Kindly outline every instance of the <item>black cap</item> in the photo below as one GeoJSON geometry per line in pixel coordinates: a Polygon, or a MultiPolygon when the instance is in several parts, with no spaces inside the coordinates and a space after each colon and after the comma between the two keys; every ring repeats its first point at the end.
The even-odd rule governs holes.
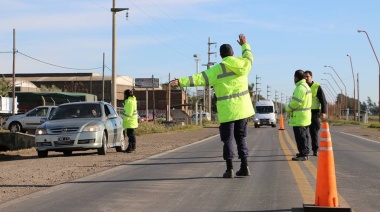
{"type": "Polygon", "coordinates": [[[133,90],[128,89],[124,91],[124,95],[127,97],[134,95],[133,94],[133,90]]]}
{"type": "Polygon", "coordinates": [[[223,58],[229,56],[233,56],[233,51],[232,47],[228,44],[224,44],[220,46],[220,54],[222,57],[223,58]]]}

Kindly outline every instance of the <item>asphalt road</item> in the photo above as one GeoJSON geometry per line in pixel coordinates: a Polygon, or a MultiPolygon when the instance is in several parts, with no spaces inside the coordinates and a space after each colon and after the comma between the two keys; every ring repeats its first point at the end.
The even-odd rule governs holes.
{"type": "MultiPolygon", "coordinates": [[[[280,211],[303,211],[303,204],[314,204],[316,175],[318,158],[311,156],[309,161],[303,162],[291,161],[291,157],[297,152],[292,130],[288,128],[280,132],[277,128],[263,127],[258,129],[250,128],[247,140],[250,150],[249,165],[251,172],[251,176],[232,179],[225,179],[221,177],[225,169],[225,163],[222,158],[222,144],[217,136],[181,148],[139,161],[123,165],[98,174],[56,186],[0,205],[0,211],[121,211],[263,211],[267,212],[280,211]]],[[[380,143],[362,139],[338,132],[331,131],[334,153],[337,185],[340,207],[348,207],[356,211],[374,212],[380,210],[380,143]]],[[[235,171],[239,169],[240,162],[236,156],[234,163],[235,171]]]]}

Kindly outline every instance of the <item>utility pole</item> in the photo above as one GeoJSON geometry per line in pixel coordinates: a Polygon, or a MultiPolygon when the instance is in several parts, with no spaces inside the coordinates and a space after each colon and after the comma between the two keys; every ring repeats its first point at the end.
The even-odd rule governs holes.
{"type": "Polygon", "coordinates": [[[283,109],[282,110],[283,102],[283,94],[281,91],[281,95],[280,108],[280,112],[282,115],[282,111],[283,109]]]}
{"type": "MultiPolygon", "coordinates": [[[[116,13],[122,11],[127,10],[128,12],[129,8],[115,8],[116,6],[116,0],[113,0],[113,7],[111,8],[112,16],[112,76],[111,85],[112,83],[111,90],[111,104],[117,111],[117,85],[116,78],[117,74],[116,65],[116,13]]],[[[127,11],[126,16],[128,19],[128,13],[127,11]]]]}
{"type": "Polygon", "coordinates": [[[277,110],[278,104],[277,103],[278,99],[277,90],[275,90],[275,110],[277,110]]]}
{"type": "Polygon", "coordinates": [[[267,85],[267,100],[269,100],[269,97],[271,96],[270,93],[270,89],[269,91],[270,87],[271,86],[267,85]]]}
{"type": "Polygon", "coordinates": [[[15,102],[16,97],[15,92],[15,67],[16,61],[15,63],[16,57],[16,32],[14,28],[13,30],[13,87],[12,85],[13,89],[13,93],[12,106],[12,115],[15,115],[16,101],[15,102]]]}
{"type": "MultiPolygon", "coordinates": [[[[197,102],[195,109],[195,125],[198,125],[198,115],[201,114],[200,117],[201,120],[203,117],[202,111],[204,111],[207,109],[203,108],[202,107],[200,114],[198,111],[198,105],[199,99],[198,92],[198,88],[199,87],[195,86],[196,104],[197,102]]],[[[194,54],[193,56],[195,60],[196,64],[196,74],[198,74],[199,70],[199,64],[200,58],[198,54],[194,54]]],[[[205,92],[203,92],[203,105],[204,107],[205,99],[205,92]]]]}
{"type": "Polygon", "coordinates": [[[354,93],[353,91],[354,96],[353,94],[354,100],[354,121],[356,121],[356,99],[355,95],[356,96],[355,91],[355,80],[353,67],[352,63],[352,59],[350,55],[348,54],[346,55],[349,57],[350,61],[351,68],[352,72],[353,80],[353,85],[354,91],[353,89],[354,93]]]}
{"type": "Polygon", "coordinates": [[[262,84],[257,81],[262,78],[260,76],[259,78],[256,74],[256,85],[255,83],[256,87],[256,101],[259,101],[259,90],[258,85],[262,84]]]}
{"type": "Polygon", "coordinates": [[[104,77],[105,63],[105,53],[103,53],[103,60],[102,75],[102,101],[104,101],[104,85],[105,87],[104,82],[104,77]]]}
{"type": "MultiPolygon", "coordinates": [[[[204,91],[204,102],[205,110],[211,114],[211,93],[210,86],[205,86],[204,91]]],[[[216,42],[211,42],[210,36],[208,39],[208,63],[206,65],[208,70],[211,66],[212,65],[213,65],[217,62],[211,62],[211,58],[209,57],[213,54],[216,54],[216,52],[211,52],[211,45],[215,44],[216,46],[216,42]]]]}
{"type": "Polygon", "coordinates": [[[155,86],[154,79],[154,75],[152,75],[152,89],[153,95],[152,93],[153,97],[153,113],[152,111],[153,119],[154,123],[156,123],[156,119],[155,104],[155,92],[154,88],[155,86]]]}
{"type": "Polygon", "coordinates": [[[357,73],[357,94],[358,108],[357,106],[358,110],[358,122],[360,122],[360,114],[361,116],[360,112],[361,106],[359,95],[359,73],[357,73]]]}

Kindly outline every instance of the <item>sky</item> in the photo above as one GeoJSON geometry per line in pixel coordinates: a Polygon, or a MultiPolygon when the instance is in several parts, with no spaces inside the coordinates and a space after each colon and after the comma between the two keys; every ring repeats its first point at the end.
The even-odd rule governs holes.
{"type": "MultiPolygon", "coordinates": [[[[241,56],[241,48],[236,41],[240,33],[245,34],[252,50],[254,61],[249,77],[249,83],[255,83],[261,90],[260,94],[269,99],[285,102],[285,98],[291,96],[295,87],[293,79],[294,72],[299,69],[312,71],[314,81],[322,84],[329,102],[333,102],[340,89],[352,99],[354,95],[354,79],[357,87],[357,74],[359,74],[359,101],[367,101],[368,97],[374,102],[379,102],[379,65],[366,34],[356,32],[360,29],[367,32],[374,49],[380,53],[380,2],[372,0],[322,0],[316,1],[294,0],[228,0],[116,0],[116,8],[129,8],[127,18],[125,11],[116,13],[116,75],[138,78],[159,78],[160,83],[168,83],[170,73],[171,79],[196,74],[196,63],[192,55],[200,55],[199,72],[205,70],[208,59],[208,39],[217,44],[211,45],[211,62],[220,63],[219,46],[225,43],[231,44],[235,52],[235,56],[241,56]]],[[[106,68],[105,75],[111,75],[112,61],[112,0],[0,0],[0,74],[12,74],[13,29],[15,29],[16,57],[16,73],[82,73],[94,72],[102,74],[103,56],[104,52],[106,68]]],[[[355,86],[357,99],[358,90],[355,86]]]]}

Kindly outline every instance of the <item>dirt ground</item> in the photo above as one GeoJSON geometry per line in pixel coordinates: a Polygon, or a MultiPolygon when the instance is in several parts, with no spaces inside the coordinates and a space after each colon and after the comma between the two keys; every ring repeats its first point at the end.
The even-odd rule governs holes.
{"type": "MultiPolygon", "coordinates": [[[[119,153],[112,149],[104,156],[97,155],[95,151],[73,152],[73,156],[65,156],[61,153],[49,152],[48,158],[38,158],[35,148],[16,151],[0,152],[0,204],[25,195],[57,185],[65,182],[74,180],[118,166],[133,161],[141,159],[167,151],[219,134],[217,126],[212,128],[204,128],[200,130],[188,132],[180,132],[166,133],[142,135],[137,137],[137,151],[131,154],[123,153],[119,153]]],[[[336,127],[330,127],[330,131],[340,131],[349,133],[370,139],[380,141],[380,130],[364,128],[360,126],[338,126],[336,127]]]]}

